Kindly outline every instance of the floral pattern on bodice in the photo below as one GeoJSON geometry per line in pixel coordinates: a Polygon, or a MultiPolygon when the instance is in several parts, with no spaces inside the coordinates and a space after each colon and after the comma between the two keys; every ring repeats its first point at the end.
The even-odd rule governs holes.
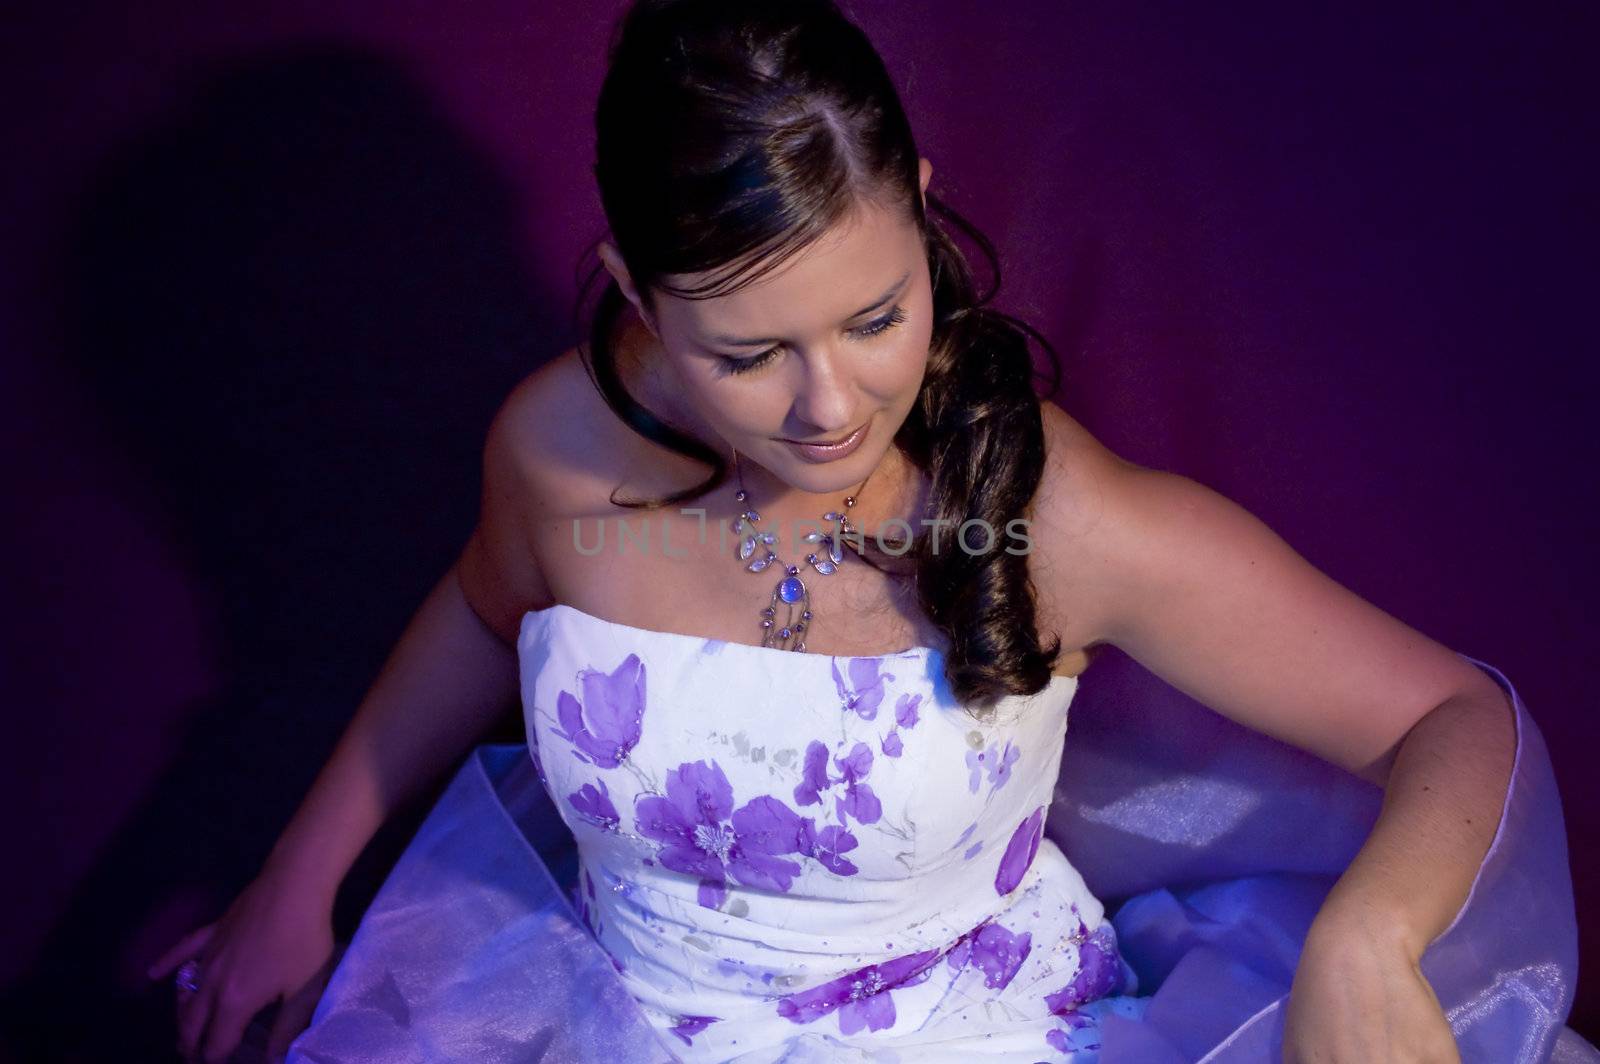
{"type": "Polygon", "coordinates": [[[1129,984],[1101,906],[1043,832],[1077,678],[1060,676],[1034,697],[1004,699],[982,722],[953,701],[931,647],[869,658],[804,654],[636,628],[560,606],[526,615],[519,644],[530,751],[551,800],[578,842],[581,873],[573,905],[642,1005],[696,1060],[826,1024],[833,1036],[878,1037],[949,1021],[953,993],[987,1002],[988,1023],[1001,1008],[1029,1017],[1039,1046],[1077,1053],[1087,1045],[1066,1042],[1083,1008],[1129,984]]]}

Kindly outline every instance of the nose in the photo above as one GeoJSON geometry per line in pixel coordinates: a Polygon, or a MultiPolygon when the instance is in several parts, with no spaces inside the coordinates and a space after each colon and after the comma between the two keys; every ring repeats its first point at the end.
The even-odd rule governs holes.
{"type": "Polygon", "coordinates": [[[826,352],[806,359],[802,383],[795,398],[794,411],[797,418],[807,429],[789,434],[797,438],[823,437],[834,438],[856,427],[854,402],[851,383],[841,367],[841,361],[834,352],[826,352]]]}

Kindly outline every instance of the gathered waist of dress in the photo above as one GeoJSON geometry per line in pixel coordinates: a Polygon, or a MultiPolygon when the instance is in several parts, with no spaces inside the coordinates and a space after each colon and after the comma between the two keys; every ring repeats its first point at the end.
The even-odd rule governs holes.
{"type": "Polygon", "coordinates": [[[970,876],[950,875],[877,883],[882,896],[818,897],[797,890],[779,893],[741,889],[731,892],[721,911],[697,905],[694,885],[675,873],[645,867],[621,876],[583,853],[576,895],[580,914],[640,997],[670,999],[675,993],[719,991],[743,998],[754,992],[784,993],[826,981],[843,971],[929,950],[946,952],[986,925],[1000,920],[1037,885],[1072,902],[1093,927],[1103,919],[1103,908],[1054,841],[1044,838],[1033,862],[1010,892],[999,896],[991,883],[969,882],[970,876]]]}

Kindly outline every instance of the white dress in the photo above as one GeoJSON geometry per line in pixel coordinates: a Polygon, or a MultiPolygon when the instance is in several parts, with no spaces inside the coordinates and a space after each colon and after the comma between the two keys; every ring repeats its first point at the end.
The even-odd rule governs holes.
{"type": "Polygon", "coordinates": [[[1099,901],[1045,830],[1078,678],[1057,676],[1035,696],[1004,698],[982,723],[951,697],[938,651],[924,646],[873,658],[800,653],[632,627],[559,605],[525,615],[518,644],[527,729],[539,777],[577,842],[580,870],[572,901],[647,1017],[689,1061],[908,1060],[1095,1061],[1099,1020],[1108,1010],[1136,1018],[1145,1005],[1099,901]]]}

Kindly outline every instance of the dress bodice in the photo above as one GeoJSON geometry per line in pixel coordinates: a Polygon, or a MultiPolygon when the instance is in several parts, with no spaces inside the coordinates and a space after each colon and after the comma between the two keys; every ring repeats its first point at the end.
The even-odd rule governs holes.
{"type": "MultiPolygon", "coordinates": [[[[1078,677],[1056,676],[1037,694],[1002,698],[981,721],[952,698],[939,650],[921,646],[886,655],[849,657],[795,652],[624,625],[561,604],[524,615],[518,645],[527,735],[540,778],[579,846],[578,910],[640,1002],[671,1023],[736,1014],[758,1000],[798,1015],[815,1006],[801,992],[855,971],[914,986],[968,936],[1001,916],[1043,876],[1072,916],[1065,930],[1080,937],[1104,923],[1099,903],[1043,833],[1078,677]]],[[[992,927],[986,942],[1001,966],[1027,952],[1027,932],[1004,938],[992,927]]]]}

